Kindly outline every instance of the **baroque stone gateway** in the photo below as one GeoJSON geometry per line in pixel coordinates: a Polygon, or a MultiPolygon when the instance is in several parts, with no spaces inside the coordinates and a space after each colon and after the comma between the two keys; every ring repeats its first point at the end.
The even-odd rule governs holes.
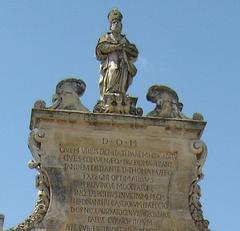
{"type": "MultiPolygon", "coordinates": [[[[43,100],[38,100],[33,106],[30,125],[29,147],[33,158],[28,164],[31,169],[37,170],[36,185],[39,191],[35,207],[31,215],[8,231],[210,231],[208,221],[204,218],[200,201],[201,191],[198,183],[203,177],[202,169],[207,155],[207,148],[201,138],[206,123],[200,113],[194,113],[191,119],[182,113],[183,106],[174,90],[164,85],[155,85],[150,87],[146,95],[148,101],[156,104],[155,108],[144,116],[142,108],[136,108],[137,98],[127,95],[128,88],[137,72],[133,63],[139,54],[135,45],[129,42],[125,36],[121,34],[123,15],[115,9],[109,12],[110,32],[99,39],[96,49],[97,58],[100,62],[100,98],[95,107],[94,112],[90,112],[78,98],[85,93],[86,85],[83,80],[72,78],[66,79],[57,84],[52,105],[47,107],[43,100]]],[[[4,216],[0,216],[2,229],[4,216]]]]}

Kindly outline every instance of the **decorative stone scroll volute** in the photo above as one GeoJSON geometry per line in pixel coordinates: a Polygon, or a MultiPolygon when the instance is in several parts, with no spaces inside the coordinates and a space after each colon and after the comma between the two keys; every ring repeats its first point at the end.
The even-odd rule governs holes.
{"type": "Polygon", "coordinates": [[[36,128],[31,131],[29,138],[29,148],[31,151],[33,158],[28,164],[29,168],[38,170],[39,171],[38,175],[36,177],[36,187],[39,191],[38,192],[38,197],[33,213],[29,216],[20,224],[15,227],[8,230],[9,231],[27,231],[32,230],[37,227],[40,222],[42,221],[48,210],[50,202],[50,187],[48,177],[46,171],[42,168],[42,164],[41,163],[44,153],[42,153],[42,147],[41,149],[42,144],[44,141],[45,137],[45,133],[43,129],[38,129],[36,128]]]}
{"type": "MultiPolygon", "coordinates": [[[[189,117],[185,116],[182,112],[183,105],[179,100],[177,93],[172,89],[166,86],[162,85],[154,85],[149,88],[147,95],[147,100],[151,102],[156,104],[156,106],[154,110],[147,114],[147,116],[158,117],[165,118],[186,119],[190,119],[189,117]]],[[[192,120],[203,120],[203,116],[199,113],[194,113],[192,120]]]]}
{"type": "Polygon", "coordinates": [[[52,105],[48,107],[46,107],[46,103],[42,100],[35,101],[34,108],[43,109],[54,109],[75,110],[88,112],[89,111],[81,102],[79,98],[80,97],[84,94],[86,87],[86,85],[84,81],[80,79],[70,78],[61,81],[57,84],[56,88],[56,92],[53,96],[52,101],[52,105]]]}
{"type": "Polygon", "coordinates": [[[204,175],[202,171],[203,166],[205,162],[207,155],[207,147],[202,141],[198,140],[195,140],[190,142],[190,148],[193,154],[196,155],[197,162],[196,169],[196,176],[191,185],[190,184],[189,197],[189,207],[191,215],[195,223],[199,230],[200,231],[209,231],[211,230],[207,227],[209,226],[209,221],[205,219],[204,219],[201,202],[200,201],[201,193],[201,189],[198,183],[203,177],[204,175]]]}

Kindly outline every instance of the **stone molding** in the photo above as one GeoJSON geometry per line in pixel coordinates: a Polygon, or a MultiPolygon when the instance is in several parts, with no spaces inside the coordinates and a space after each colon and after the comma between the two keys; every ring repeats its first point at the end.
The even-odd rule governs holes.
{"type": "Polygon", "coordinates": [[[97,113],[91,113],[75,111],[60,110],[44,109],[32,109],[32,112],[30,125],[30,129],[33,129],[38,126],[39,122],[42,120],[48,120],[49,122],[53,120],[70,121],[74,122],[83,121],[90,124],[110,124],[108,126],[125,124],[127,126],[141,127],[150,126],[159,126],[166,127],[164,128],[170,130],[176,129],[181,130],[185,130],[189,129],[193,131],[197,130],[197,135],[200,137],[206,124],[206,121],[187,120],[171,118],[147,117],[136,116],[128,115],[97,113]]]}

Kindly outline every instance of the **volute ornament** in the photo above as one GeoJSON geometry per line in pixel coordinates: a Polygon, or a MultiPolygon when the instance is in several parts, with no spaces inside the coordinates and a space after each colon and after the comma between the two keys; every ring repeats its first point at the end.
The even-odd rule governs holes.
{"type": "Polygon", "coordinates": [[[172,89],[166,86],[162,85],[153,85],[153,86],[149,88],[146,98],[147,98],[147,100],[153,103],[156,103],[156,106],[154,110],[147,114],[147,116],[159,117],[166,118],[170,118],[187,119],[187,118],[182,112],[183,104],[179,102],[179,99],[177,93],[172,89]]]}
{"type": "Polygon", "coordinates": [[[27,217],[24,221],[13,228],[11,228],[7,231],[28,231],[34,229],[43,219],[47,212],[50,202],[50,187],[48,177],[46,173],[42,168],[41,165],[41,158],[43,154],[42,155],[41,149],[41,145],[44,140],[45,136],[45,134],[44,130],[35,128],[30,134],[29,139],[29,148],[33,156],[33,160],[29,161],[28,166],[29,168],[38,170],[39,171],[38,175],[36,177],[36,187],[39,191],[38,192],[38,197],[33,213],[27,217]]]}
{"type": "Polygon", "coordinates": [[[163,85],[154,85],[149,88],[146,96],[147,100],[151,102],[156,104],[155,109],[147,114],[147,116],[156,117],[166,118],[170,118],[192,120],[200,120],[198,121],[204,120],[202,115],[199,113],[194,113],[193,117],[192,119],[186,116],[182,113],[183,105],[180,101],[179,103],[179,98],[177,94],[174,90],[167,86],[163,85]]]}
{"type": "Polygon", "coordinates": [[[192,182],[190,186],[189,193],[189,209],[193,220],[194,220],[195,224],[198,228],[199,231],[209,231],[211,230],[207,227],[209,226],[209,221],[205,219],[204,219],[201,202],[200,201],[201,193],[201,189],[198,183],[203,177],[202,169],[206,159],[207,155],[207,147],[202,141],[198,140],[191,141],[190,148],[192,152],[196,157],[197,162],[196,169],[196,176],[194,180],[192,182]]]}
{"type": "Polygon", "coordinates": [[[57,85],[56,88],[56,92],[53,97],[52,100],[52,105],[48,107],[46,107],[46,103],[42,100],[35,101],[34,108],[39,109],[58,109],[71,110],[75,110],[87,112],[89,111],[81,102],[79,98],[80,97],[84,94],[86,87],[86,86],[85,82],[79,79],[71,78],[60,81],[57,85]]]}

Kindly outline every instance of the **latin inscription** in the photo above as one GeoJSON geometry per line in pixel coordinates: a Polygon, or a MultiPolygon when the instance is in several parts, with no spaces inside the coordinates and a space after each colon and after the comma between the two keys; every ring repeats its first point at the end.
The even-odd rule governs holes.
{"type": "Polygon", "coordinates": [[[135,140],[130,140],[116,139],[102,138],[102,144],[106,145],[111,144],[118,146],[123,146],[123,145],[132,147],[136,147],[137,145],[137,141],[135,140]]]}
{"type": "Polygon", "coordinates": [[[157,231],[154,224],[160,218],[169,217],[168,192],[168,187],[171,175],[177,168],[178,152],[161,152],[147,151],[138,146],[141,143],[136,140],[111,139],[104,137],[95,146],[74,144],[59,144],[60,159],[66,172],[80,176],[76,185],[72,187],[72,193],[70,213],[76,216],[85,217],[85,224],[67,224],[64,230],[109,231],[113,230],[116,231],[157,231]],[[164,181],[165,185],[159,185],[160,179],[164,181]]]}
{"type": "MultiPolygon", "coordinates": [[[[90,225],[92,226],[87,225],[71,224],[67,224],[65,230],[68,231],[175,231],[175,229],[169,229],[161,228],[161,230],[157,228],[151,228],[143,227],[143,225],[139,226],[130,226],[132,227],[124,226],[120,226],[100,225],[102,224],[95,226],[97,225],[90,225]]],[[[111,218],[107,219],[110,220],[111,220],[111,218]]],[[[125,218],[126,220],[129,218],[125,218]]],[[[123,221],[123,220],[124,219],[120,220],[123,221]]],[[[146,222],[148,222],[147,220],[146,222]]]]}

